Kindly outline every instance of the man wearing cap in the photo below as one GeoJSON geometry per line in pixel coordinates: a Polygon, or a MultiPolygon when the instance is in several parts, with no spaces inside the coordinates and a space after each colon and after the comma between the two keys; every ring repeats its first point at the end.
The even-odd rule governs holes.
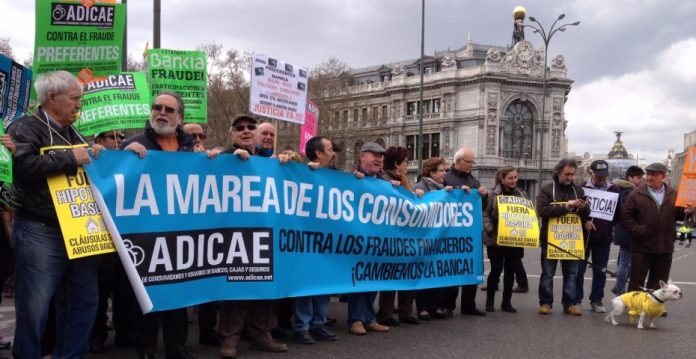
{"type": "MultiPolygon", "coordinates": [[[[487,189],[481,185],[478,179],[473,176],[472,172],[476,164],[474,151],[469,148],[463,147],[456,152],[454,156],[454,163],[444,179],[444,185],[462,189],[468,192],[472,189],[477,189],[482,199],[482,208],[483,210],[488,202],[487,197],[487,189]]],[[[476,308],[475,299],[477,288],[476,284],[461,286],[461,300],[460,310],[461,314],[465,314],[485,317],[486,313],[476,308]]],[[[456,299],[458,294],[459,288],[455,287],[444,288],[442,302],[442,306],[445,310],[447,316],[451,317],[453,311],[456,305],[456,299]]]]}
{"type": "MultiPolygon", "coordinates": [[[[592,311],[605,314],[606,310],[601,303],[604,295],[604,289],[606,282],[606,272],[602,271],[607,266],[613,235],[614,220],[607,220],[599,218],[590,218],[584,223],[585,257],[586,261],[592,254],[593,272],[591,290],[589,298],[592,311]]],[[[619,188],[607,180],[609,172],[609,166],[607,162],[603,160],[596,160],[591,163],[590,170],[590,177],[583,188],[614,193],[620,193],[619,188]]],[[[581,261],[578,265],[578,272],[576,278],[576,302],[579,307],[584,293],[584,276],[587,266],[586,262],[581,261]]],[[[614,218],[619,219],[618,212],[614,211],[614,218]]]]}
{"type": "MultiPolygon", "coordinates": [[[[221,358],[235,358],[238,352],[237,348],[246,322],[249,332],[252,349],[274,352],[286,352],[288,349],[286,345],[275,341],[271,335],[271,330],[277,323],[277,300],[226,300],[221,303],[219,322],[220,347],[219,354],[221,358]]],[[[233,145],[221,152],[234,154],[245,160],[251,155],[255,155],[257,122],[254,118],[246,115],[239,115],[233,119],[230,130],[233,140],[233,145]]],[[[207,152],[211,157],[221,153],[218,148],[207,152]]]]}
{"type": "Polygon", "coordinates": [[[667,168],[663,163],[653,163],[646,167],[647,179],[646,183],[635,190],[630,194],[621,213],[621,219],[632,236],[630,280],[628,291],[639,290],[647,278],[647,289],[659,289],[659,280],[668,281],[671,268],[672,257],[676,235],[676,221],[685,215],[693,213],[695,208],[691,205],[685,208],[675,207],[677,192],[664,182],[666,176],[667,168]]]}
{"type": "MultiPolygon", "coordinates": [[[[389,327],[377,323],[374,308],[374,301],[378,292],[362,292],[348,294],[348,324],[350,333],[356,335],[365,335],[367,330],[378,332],[389,332],[389,327]]],[[[384,179],[382,170],[383,162],[384,148],[378,144],[373,142],[368,142],[363,144],[360,150],[359,161],[354,173],[359,178],[370,177],[384,179]]]]}
{"type": "MultiPolygon", "coordinates": [[[[625,294],[626,283],[629,274],[631,262],[631,248],[632,238],[630,233],[626,228],[623,222],[619,220],[615,223],[614,230],[614,243],[620,247],[617,263],[617,277],[615,285],[612,289],[612,292],[617,295],[625,294]]],[[[625,179],[616,179],[611,181],[620,188],[620,192],[619,199],[616,210],[619,216],[626,200],[632,191],[643,184],[645,171],[641,168],[635,165],[630,167],[626,170],[625,179]]]]}

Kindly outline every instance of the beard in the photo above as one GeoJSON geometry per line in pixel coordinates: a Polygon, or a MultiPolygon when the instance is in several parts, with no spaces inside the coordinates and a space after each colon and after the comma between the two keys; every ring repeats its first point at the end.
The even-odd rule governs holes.
{"type": "Polygon", "coordinates": [[[155,121],[150,121],[151,126],[157,135],[162,136],[170,136],[176,132],[176,126],[165,125],[161,125],[155,121]]]}

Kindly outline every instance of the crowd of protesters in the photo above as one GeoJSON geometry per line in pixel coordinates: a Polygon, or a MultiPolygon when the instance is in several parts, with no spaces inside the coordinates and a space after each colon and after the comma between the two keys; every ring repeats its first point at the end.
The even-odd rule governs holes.
{"type": "MultiPolygon", "coordinates": [[[[37,111],[14,122],[1,140],[14,154],[13,208],[2,207],[4,230],[0,232],[0,285],[15,273],[14,291],[17,320],[12,353],[16,358],[67,358],[82,357],[88,352],[104,352],[107,338],[108,304],[111,298],[114,345],[134,347],[140,358],[154,358],[161,325],[166,358],[193,358],[185,347],[188,331],[187,308],[142,314],[118,257],[111,254],[68,260],[46,178],[59,174],[74,174],[78,167],[93,160],[103,149],[122,149],[146,159],[148,151],[205,152],[209,158],[228,153],[245,160],[251,156],[275,157],[283,163],[289,161],[306,162],[304,157],[293,151],[275,151],[275,127],[246,115],[235,116],[230,122],[231,147],[206,147],[206,134],[201,124],[186,124],[184,102],[176,92],[163,92],[154,97],[151,114],[142,132],[126,139],[120,129],[97,134],[92,144],[72,126],[81,107],[82,85],[68,72],[58,71],[41,75],[35,85],[40,106],[37,111]],[[40,149],[52,146],[74,146],[44,153],[40,149]],[[11,214],[13,227],[7,228],[11,214]]],[[[541,217],[541,275],[539,287],[539,314],[553,313],[553,278],[559,261],[546,258],[548,219],[574,213],[582,219],[587,259],[591,259],[593,277],[589,300],[592,311],[605,312],[602,302],[611,241],[620,246],[618,280],[612,291],[618,294],[644,286],[657,290],[659,280],[668,281],[676,235],[675,221],[687,219],[685,225],[693,225],[693,207],[675,207],[676,192],[664,183],[666,167],[658,162],[647,166],[647,183],[643,183],[644,170],[635,166],[628,169],[625,179],[608,182],[608,164],[601,160],[591,163],[589,180],[579,185],[575,178],[578,164],[573,160],[561,160],[554,169],[552,181],[542,186],[536,199],[537,214],[541,217]],[[613,220],[592,219],[584,193],[587,188],[618,193],[620,203],[613,220]]],[[[525,273],[521,262],[525,249],[498,245],[498,196],[529,197],[518,185],[519,172],[513,167],[499,168],[492,189],[485,188],[475,176],[476,154],[470,147],[457,150],[450,166],[444,158],[427,158],[415,183],[408,176],[408,151],[404,147],[384,147],[372,141],[362,145],[353,173],[356,178],[375,177],[423,196],[428,191],[461,189],[479,196],[483,210],[483,237],[491,267],[486,286],[485,312],[476,307],[476,285],[416,290],[352,293],[343,296],[348,308],[348,334],[389,333],[391,327],[452,318],[460,297],[460,314],[482,316],[495,311],[495,295],[503,275],[501,311],[516,313],[512,300],[513,292],[527,291],[526,274],[520,284],[524,290],[513,290],[515,273],[525,273]],[[378,311],[374,308],[379,294],[378,311]]],[[[303,344],[337,340],[339,336],[328,326],[336,321],[326,315],[332,293],[282,300],[229,300],[198,305],[200,344],[218,346],[220,358],[236,358],[240,340],[249,340],[253,349],[284,353],[289,348],[278,339],[287,335],[283,327],[292,331],[293,341],[303,344]]],[[[563,292],[561,303],[565,314],[580,315],[586,262],[579,260],[562,260],[563,292]]],[[[335,169],[336,147],[329,137],[315,136],[305,144],[306,161],[311,168],[335,169]]],[[[0,346],[7,348],[11,344],[0,337],[0,346]]]]}

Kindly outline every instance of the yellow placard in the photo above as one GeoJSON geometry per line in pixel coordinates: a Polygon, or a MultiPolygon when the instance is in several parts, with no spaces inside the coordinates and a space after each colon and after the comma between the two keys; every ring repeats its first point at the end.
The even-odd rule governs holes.
{"type": "Polygon", "coordinates": [[[539,247],[539,233],[540,235],[538,220],[532,201],[525,198],[512,196],[497,196],[498,210],[498,219],[497,244],[501,246],[505,246],[529,248],[535,248],[539,247]]]}
{"type": "Polygon", "coordinates": [[[547,259],[574,260],[578,260],[578,258],[584,258],[584,243],[581,218],[576,213],[569,213],[563,216],[549,218],[548,229],[548,234],[547,259]],[[554,245],[566,251],[566,252],[554,247],[554,245]]]}
{"type": "MultiPolygon", "coordinates": [[[[63,174],[47,178],[48,185],[60,225],[67,252],[69,259],[73,259],[115,251],[111,236],[104,223],[94,197],[87,177],[82,167],[78,167],[77,173],[73,175],[63,174]]],[[[58,152],[72,149],[73,146],[54,146],[41,149],[41,155],[51,155],[52,151],[58,152]]],[[[76,145],[75,147],[81,147],[87,145],[76,145]]]]}

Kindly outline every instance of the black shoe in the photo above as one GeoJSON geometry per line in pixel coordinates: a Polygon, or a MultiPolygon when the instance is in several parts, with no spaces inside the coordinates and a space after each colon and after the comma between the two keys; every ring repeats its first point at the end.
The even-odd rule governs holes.
{"type": "Polygon", "coordinates": [[[318,340],[331,341],[336,341],[338,338],[336,334],[328,330],[323,326],[318,326],[320,327],[316,327],[310,328],[309,333],[312,337],[318,340]]]}
{"type": "Polygon", "coordinates": [[[399,322],[395,319],[391,317],[388,318],[383,320],[377,320],[378,323],[382,325],[391,327],[392,326],[399,326],[399,322]]]}
{"type": "Polygon", "coordinates": [[[429,314],[418,314],[418,319],[422,321],[428,321],[432,320],[432,316],[429,314]]]}
{"type": "Polygon", "coordinates": [[[488,312],[495,312],[494,305],[493,303],[489,304],[487,303],[485,307],[485,311],[488,312]]]}
{"type": "Polygon", "coordinates": [[[517,311],[510,303],[506,303],[501,305],[501,310],[505,312],[512,313],[517,313],[517,311]]]}
{"type": "Polygon", "coordinates": [[[119,332],[115,335],[114,340],[114,346],[121,347],[135,347],[135,342],[133,338],[129,335],[122,334],[118,334],[121,332],[119,332]]]}
{"type": "Polygon", "coordinates": [[[447,309],[443,309],[443,311],[442,311],[445,318],[445,319],[450,318],[452,318],[454,315],[452,310],[445,308],[447,309]]]}
{"type": "Polygon", "coordinates": [[[475,308],[463,309],[461,310],[461,314],[471,315],[476,316],[486,316],[486,313],[474,307],[475,308]]]}
{"type": "Polygon", "coordinates": [[[410,316],[405,316],[407,317],[401,317],[399,318],[399,322],[407,324],[412,324],[417,325],[415,324],[420,324],[419,320],[414,317],[410,316]]]}
{"type": "Polygon", "coordinates": [[[325,325],[327,326],[331,326],[336,324],[337,322],[336,318],[332,318],[327,316],[327,319],[325,325]]]}
{"type": "Polygon", "coordinates": [[[299,331],[294,333],[294,341],[301,344],[314,344],[315,342],[311,335],[306,331],[299,331]]]}
{"type": "Polygon", "coordinates": [[[523,286],[518,285],[511,291],[514,293],[525,293],[529,292],[529,288],[527,286],[523,287],[523,286]]]}
{"type": "Polygon", "coordinates": [[[138,354],[138,358],[141,359],[155,359],[155,355],[151,353],[147,353],[139,352],[138,354]]]}

